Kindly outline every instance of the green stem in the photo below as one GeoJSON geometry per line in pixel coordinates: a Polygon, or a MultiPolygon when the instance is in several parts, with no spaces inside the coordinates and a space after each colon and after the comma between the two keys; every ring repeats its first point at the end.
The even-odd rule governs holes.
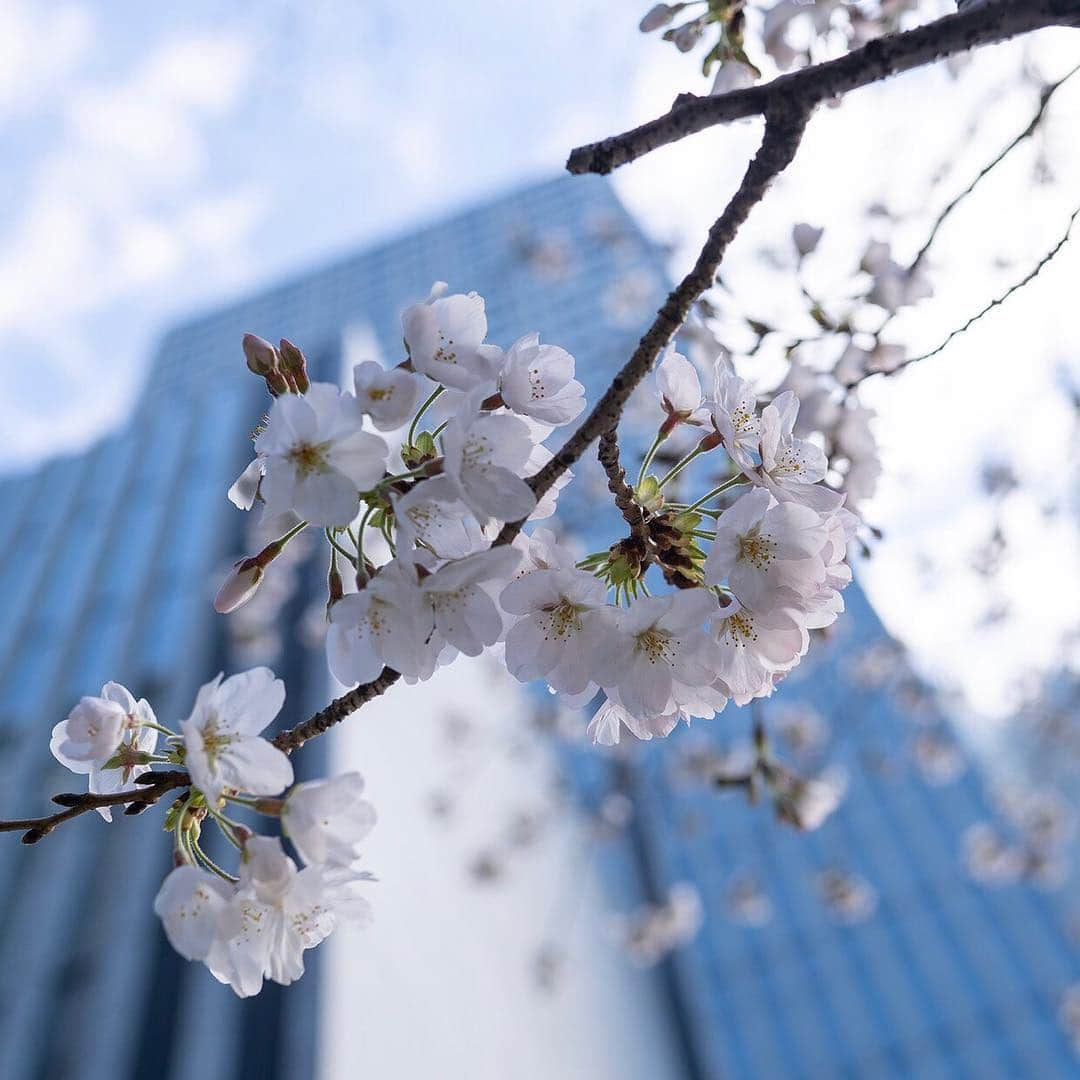
{"type": "Polygon", "coordinates": [[[647,472],[648,468],[656,454],[661,444],[667,437],[661,429],[658,433],[642,461],[637,480],[637,487],[641,487],[647,472]]]}
{"type": "Polygon", "coordinates": [[[405,443],[406,447],[412,446],[417,426],[419,421],[428,409],[434,402],[444,391],[444,387],[439,384],[424,402],[414,417],[410,425],[405,443]]]}
{"type": "Polygon", "coordinates": [[[222,832],[230,843],[238,849],[242,849],[243,845],[237,838],[233,827],[241,824],[231,820],[224,815],[207,800],[206,805],[209,813],[217,823],[222,832]]]}
{"type": "Polygon", "coordinates": [[[324,533],[331,546],[340,554],[350,562],[355,569],[357,565],[356,556],[350,553],[341,546],[334,538],[331,528],[328,527],[324,529],[324,533]]]}
{"type": "Polygon", "coordinates": [[[684,512],[698,512],[704,503],[735,486],[749,482],[741,475],[731,478],[722,484],[708,492],[694,503],[689,505],[684,512]]]}
{"type": "Polygon", "coordinates": [[[223,879],[234,884],[238,882],[238,878],[230,874],[222,868],[212,859],[205,852],[197,840],[191,837],[191,847],[194,855],[205,865],[207,869],[223,879]]]}
{"type": "Polygon", "coordinates": [[[689,453],[673,466],[671,470],[662,478],[658,481],[658,489],[661,489],[676,476],[695,459],[706,452],[699,443],[698,447],[689,453]]]}
{"type": "Polygon", "coordinates": [[[357,552],[357,563],[355,568],[366,573],[366,564],[364,558],[364,536],[369,520],[376,508],[372,505],[368,505],[361,519],[360,525],[357,534],[357,540],[356,544],[357,552]]]}

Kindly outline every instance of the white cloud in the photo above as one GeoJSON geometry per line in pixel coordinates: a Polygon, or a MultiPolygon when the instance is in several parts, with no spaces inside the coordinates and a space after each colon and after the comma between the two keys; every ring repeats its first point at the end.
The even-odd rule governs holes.
{"type": "Polygon", "coordinates": [[[51,5],[39,2],[31,3],[24,0],[0,0],[0,125],[17,113],[30,108],[39,108],[56,94],[84,59],[92,42],[94,21],[88,8],[80,4],[51,5]]]}

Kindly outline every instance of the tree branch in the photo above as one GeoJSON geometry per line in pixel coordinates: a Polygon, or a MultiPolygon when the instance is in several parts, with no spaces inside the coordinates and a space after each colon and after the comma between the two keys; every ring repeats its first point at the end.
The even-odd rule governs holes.
{"type": "Polygon", "coordinates": [[[785,105],[809,111],[821,103],[862,87],[975,47],[997,43],[1034,30],[1055,25],[1080,26],[1080,0],[999,0],[960,14],[950,15],[912,30],[878,38],[840,58],[795,71],[758,86],[714,96],[679,95],[669,112],[632,130],[571,151],[566,167],[573,173],[607,173],[654,150],[712,126],[755,115],[766,115],[771,109],[785,105]]]}
{"type": "Polygon", "coordinates": [[[633,490],[625,480],[625,472],[621,465],[616,430],[614,426],[601,434],[598,451],[598,458],[608,478],[608,489],[613,496],[616,505],[630,529],[631,536],[639,548],[646,565],[652,556],[652,547],[649,530],[641,507],[636,501],[633,490]]]}
{"type": "Polygon", "coordinates": [[[97,808],[129,804],[125,813],[139,812],[156,803],[163,795],[172,790],[190,784],[190,778],[187,772],[179,770],[145,773],[146,782],[139,788],[106,794],[72,793],[54,796],[53,801],[68,808],[51,815],[37,818],[0,821],[0,832],[13,831],[25,831],[21,841],[26,844],[36,843],[61,824],[97,808]]]}
{"type": "MultiPolygon", "coordinates": [[[[783,101],[768,111],[762,142],[730,202],[711,228],[706,241],[692,269],[667,299],[633,353],[584,421],[546,465],[527,481],[538,497],[547,492],[558,478],[580,458],[591,443],[618,424],[623,409],[632,392],[647,374],[663,348],[678,331],[698,297],[713,285],[716,273],[727,249],[752,209],[764,196],[771,183],[791,162],[800,143],[809,114],[809,110],[783,101]]],[[[508,544],[520,530],[523,521],[506,523],[494,545],[508,544]]]]}
{"type": "Polygon", "coordinates": [[[303,723],[279,733],[272,742],[277,748],[288,754],[299,748],[307,741],[324,733],[332,727],[341,722],[367,702],[382,694],[400,678],[400,673],[388,667],[384,667],[376,679],[368,683],[359,685],[331,702],[328,706],[303,723]]]}

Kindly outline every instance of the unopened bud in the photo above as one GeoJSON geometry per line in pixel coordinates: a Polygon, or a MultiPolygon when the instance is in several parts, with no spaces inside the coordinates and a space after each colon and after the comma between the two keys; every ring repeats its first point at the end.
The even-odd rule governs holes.
{"type": "Polygon", "coordinates": [[[61,793],[52,797],[52,801],[59,806],[70,808],[80,804],[85,800],[86,796],[78,793],[61,793]]]}
{"type": "Polygon", "coordinates": [[[677,9],[667,4],[662,3],[655,5],[644,15],[639,24],[639,30],[643,33],[648,33],[667,25],[672,19],[677,9]]]}
{"type": "Polygon", "coordinates": [[[262,565],[255,559],[248,558],[238,562],[222,584],[214,600],[214,608],[218,613],[227,614],[237,609],[249,600],[255,593],[265,573],[262,565]]]}
{"type": "Polygon", "coordinates": [[[45,830],[39,827],[35,827],[26,831],[21,838],[21,842],[28,845],[35,844],[46,835],[45,830]]]}
{"type": "Polygon", "coordinates": [[[278,358],[277,350],[267,341],[251,333],[246,333],[243,338],[242,345],[248,368],[255,374],[264,377],[270,375],[275,369],[278,358]]]}
{"type": "Polygon", "coordinates": [[[672,41],[680,52],[688,52],[694,48],[700,40],[704,31],[704,23],[698,18],[664,34],[666,39],[672,41]]]}
{"type": "Polygon", "coordinates": [[[309,389],[310,384],[307,373],[306,359],[301,349],[283,337],[279,343],[279,351],[282,368],[295,384],[297,392],[304,393],[309,389]]]}

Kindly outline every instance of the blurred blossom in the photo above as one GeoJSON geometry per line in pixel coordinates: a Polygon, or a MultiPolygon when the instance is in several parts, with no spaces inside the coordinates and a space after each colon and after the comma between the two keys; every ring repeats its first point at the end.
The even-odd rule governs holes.
{"type": "Polygon", "coordinates": [[[773,901],[764,890],[758,879],[750,875],[738,875],[731,881],[727,893],[727,907],[729,916],[733,921],[749,927],[762,927],[772,920],[774,913],[773,901]]]}
{"type": "Polygon", "coordinates": [[[674,950],[686,944],[695,937],[703,922],[703,909],[698,889],[687,883],[677,883],[669,890],[667,898],[663,903],[644,906],[632,915],[617,919],[614,924],[616,938],[626,950],[635,963],[646,967],[655,965],[674,950]]]}
{"type": "Polygon", "coordinates": [[[1080,983],[1074,983],[1064,992],[1058,1011],[1058,1018],[1059,1022],[1071,1041],[1076,1052],[1080,1055],[1080,983]]]}
{"type": "Polygon", "coordinates": [[[822,899],[832,916],[844,925],[854,925],[870,917],[876,909],[878,899],[876,890],[867,880],[856,874],[833,869],[819,874],[817,878],[817,886],[822,899]]]}
{"type": "Polygon", "coordinates": [[[1019,879],[1024,869],[1024,854],[1008,843],[1004,837],[987,822],[980,822],[968,827],[963,836],[963,859],[968,873],[975,880],[986,885],[999,886],[1013,883],[1019,879]]]}
{"type": "Polygon", "coordinates": [[[963,754],[952,737],[942,732],[934,731],[924,731],[917,736],[913,745],[913,753],[921,774],[926,781],[936,786],[948,784],[962,775],[966,768],[966,762],[963,754]]]}

